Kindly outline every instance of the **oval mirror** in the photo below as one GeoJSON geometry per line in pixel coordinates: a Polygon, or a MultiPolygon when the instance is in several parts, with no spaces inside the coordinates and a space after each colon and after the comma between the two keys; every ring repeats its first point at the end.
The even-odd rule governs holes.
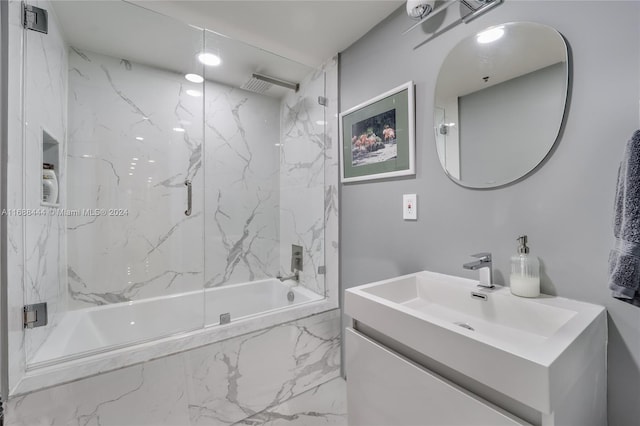
{"type": "Polygon", "coordinates": [[[536,168],[548,154],[556,141],[563,121],[568,87],[568,51],[563,37],[553,28],[538,23],[516,22],[491,27],[461,41],[451,50],[440,69],[435,92],[434,119],[437,150],[441,164],[449,177],[462,186],[473,188],[490,188],[502,186],[522,178],[536,168]]]}

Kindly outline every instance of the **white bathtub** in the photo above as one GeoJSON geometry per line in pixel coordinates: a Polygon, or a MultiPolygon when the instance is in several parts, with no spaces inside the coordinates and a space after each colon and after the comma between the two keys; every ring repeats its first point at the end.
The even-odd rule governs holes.
{"type": "Polygon", "coordinates": [[[323,297],[301,286],[293,286],[287,282],[282,283],[275,278],[208,289],[201,291],[196,291],[123,303],[100,306],[66,312],[34,357],[28,363],[31,370],[96,353],[112,350],[206,327],[218,325],[222,314],[229,314],[232,323],[322,299],[323,297]],[[288,301],[289,290],[294,293],[294,301],[288,301]]]}

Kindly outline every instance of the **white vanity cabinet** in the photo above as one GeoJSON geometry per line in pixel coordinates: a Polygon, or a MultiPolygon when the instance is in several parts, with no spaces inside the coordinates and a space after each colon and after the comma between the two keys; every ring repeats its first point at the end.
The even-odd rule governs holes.
{"type": "Polygon", "coordinates": [[[352,329],[347,329],[346,334],[347,356],[347,373],[348,425],[353,426],[414,426],[418,425],[431,426],[509,426],[530,424],[508,413],[381,345],[352,329]]]}

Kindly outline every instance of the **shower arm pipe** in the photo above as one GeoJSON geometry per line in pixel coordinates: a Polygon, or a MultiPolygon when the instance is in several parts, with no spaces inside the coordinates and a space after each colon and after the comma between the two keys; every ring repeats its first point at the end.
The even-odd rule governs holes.
{"type": "Polygon", "coordinates": [[[456,24],[460,22],[468,23],[502,3],[504,0],[486,0],[484,4],[476,9],[475,9],[465,0],[447,0],[445,3],[435,8],[434,10],[421,20],[416,23],[402,33],[402,35],[405,35],[414,29],[446,9],[455,4],[460,3],[472,11],[470,13],[462,17],[456,24]]]}
{"type": "Polygon", "coordinates": [[[298,92],[300,85],[299,83],[295,83],[260,74],[256,73],[252,73],[252,77],[256,79],[293,90],[296,92],[298,92]]]}

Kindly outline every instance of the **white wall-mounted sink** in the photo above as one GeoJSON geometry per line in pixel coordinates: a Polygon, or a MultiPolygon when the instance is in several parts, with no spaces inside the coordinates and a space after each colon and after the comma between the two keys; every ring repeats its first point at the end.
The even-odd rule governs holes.
{"type": "Polygon", "coordinates": [[[477,286],[477,281],[425,271],[365,285],[345,290],[345,312],[356,321],[414,350],[419,353],[542,413],[553,413],[557,403],[564,400],[587,368],[591,368],[595,355],[600,353],[602,360],[606,344],[606,316],[604,307],[559,297],[543,296],[533,299],[514,297],[506,286],[486,290],[477,286]],[[471,294],[486,296],[486,300],[471,294]]]}

